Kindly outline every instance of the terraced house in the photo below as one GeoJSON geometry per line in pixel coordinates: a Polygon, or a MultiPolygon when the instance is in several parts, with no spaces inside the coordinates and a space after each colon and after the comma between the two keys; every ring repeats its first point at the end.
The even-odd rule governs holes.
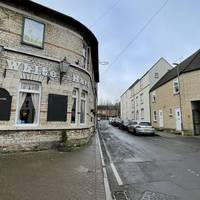
{"type": "Polygon", "coordinates": [[[150,90],[157,81],[159,81],[162,76],[169,70],[173,67],[163,58],[160,58],[141,78],[136,80],[121,96],[121,118],[124,119],[139,121],[145,121],[150,122],[150,111],[149,92],[150,90]]]}
{"type": "Polygon", "coordinates": [[[166,129],[179,132],[182,132],[183,135],[189,134],[190,135],[200,135],[200,79],[200,50],[199,50],[193,54],[163,76],[154,86],[150,91],[151,105],[151,118],[153,126],[160,129],[166,129]]]}
{"type": "Polygon", "coordinates": [[[93,133],[95,129],[96,113],[97,91],[97,83],[99,82],[98,61],[98,41],[92,32],[84,25],[70,17],[31,1],[23,0],[16,1],[10,0],[0,0],[0,151],[11,151],[26,150],[50,148],[60,142],[63,133],[67,139],[73,143],[80,143],[87,142],[89,138],[93,133]]]}

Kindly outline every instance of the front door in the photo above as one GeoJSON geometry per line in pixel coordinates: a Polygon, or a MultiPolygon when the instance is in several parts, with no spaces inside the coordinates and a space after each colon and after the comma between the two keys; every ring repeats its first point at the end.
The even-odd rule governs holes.
{"type": "Polygon", "coordinates": [[[163,111],[161,110],[159,110],[159,127],[162,128],[164,127],[163,116],[163,111]]]}
{"type": "Polygon", "coordinates": [[[194,110],[192,111],[193,113],[193,119],[194,133],[196,135],[200,135],[200,110],[194,110]]]}
{"type": "Polygon", "coordinates": [[[180,108],[176,108],[175,110],[176,120],[176,129],[177,131],[181,131],[181,115],[180,108]]]}

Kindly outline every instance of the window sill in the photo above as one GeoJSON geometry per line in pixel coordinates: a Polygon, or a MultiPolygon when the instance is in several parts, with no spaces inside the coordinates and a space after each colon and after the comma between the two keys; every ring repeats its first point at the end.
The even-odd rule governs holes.
{"type": "Polygon", "coordinates": [[[39,126],[39,124],[15,124],[15,127],[18,128],[28,128],[26,127],[30,128],[33,127],[34,128],[39,126]]]}

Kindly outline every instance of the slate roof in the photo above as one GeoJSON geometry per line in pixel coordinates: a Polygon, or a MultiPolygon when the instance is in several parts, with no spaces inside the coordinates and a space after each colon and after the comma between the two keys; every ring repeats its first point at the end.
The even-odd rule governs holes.
{"type": "Polygon", "coordinates": [[[181,74],[197,70],[200,70],[200,49],[193,54],[180,63],[180,64],[169,71],[151,88],[150,92],[156,89],[173,79],[177,77],[178,75],[178,71],[179,69],[179,74],[181,74]]]}
{"type": "Polygon", "coordinates": [[[95,81],[99,83],[99,71],[98,50],[98,42],[94,34],[84,25],[78,21],[71,17],[59,12],[39,4],[29,0],[0,0],[0,2],[4,3],[13,7],[18,8],[42,18],[46,18],[44,17],[48,16],[48,20],[60,25],[63,26],[67,27],[73,30],[79,34],[83,36],[83,37],[89,44],[91,48],[92,60],[94,72],[95,81]]]}

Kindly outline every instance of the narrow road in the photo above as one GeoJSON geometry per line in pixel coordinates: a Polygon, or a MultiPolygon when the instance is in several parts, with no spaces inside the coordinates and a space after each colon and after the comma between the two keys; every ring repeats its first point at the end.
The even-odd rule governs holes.
{"type": "Polygon", "coordinates": [[[110,183],[112,192],[119,191],[126,191],[130,199],[135,200],[174,200],[178,199],[183,200],[200,200],[200,139],[193,137],[182,137],[178,136],[170,137],[165,137],[157,136],[153,137],[141,136],[135,136],[110,125],[106,121],[102,121],[100,127],[101,137],[107,149],[104,148],[104,153],[106,158],[107,168],[110,183]],[[124,185],[119,186],[111,166],[109,165],[113,163],[124,185]]]}

